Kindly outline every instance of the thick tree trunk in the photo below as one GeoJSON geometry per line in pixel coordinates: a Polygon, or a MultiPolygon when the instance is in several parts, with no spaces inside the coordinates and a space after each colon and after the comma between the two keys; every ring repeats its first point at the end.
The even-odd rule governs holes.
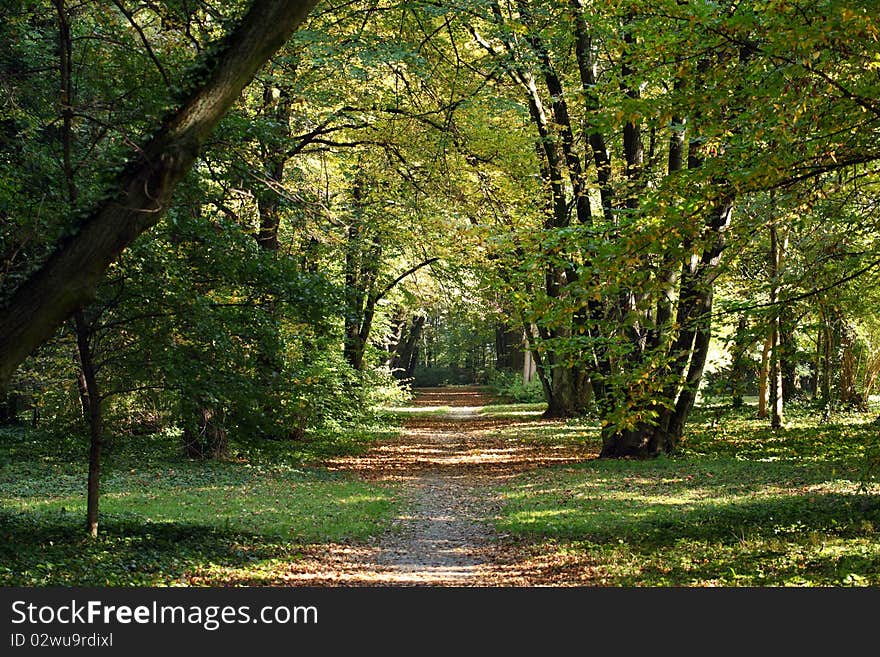
{"type": "Polygon", "coordinates": [[[204,81],[183,105],[167,119],[159,131],[137,153],[118,176],[108,198],[82,221],[74,234],[57,245],[54,252],[32,276],[17,288],[0,312],[0,394],[5,389],[14,370],[31,352],[48,339],[71,314],[94,297],[96,287],[106,270],[136,238],[158,222],[170,205],[174,189],[190,169],[203,143],[257,71],[290,36],[318,0],[254,0],[250,10],[229,37],[204,81]]]}
{"type": "Polygon", "coordinates": [[[580,417],[588,410],[591,399],[591,388],[589,379],[581,369],[565,365],[557,365],[552,367],[550,381],[550,394],[547,400],[547,408],[542,417],[549,419],[556,419],[580,417]]]}
{"type": "Polygon", "coordinates": [[[632,458],[643,459],[654,458],[664,453],[672,453],[675,448],[675,443],[669,441],[669,436],[659,427],[639,423],[635,428],[621,431],[610,428],[603,429],[602,434],[603,446],[599,458],[632,458]]]}
{"type": "MultiPolygon", "coordinates": [[[[729,224],[733,206],[732,199],[723,199],[716,208],[707,222],[707,227],[715,232],[715,238],[707,243],[699,260],[686,263],[682,270],[682,281],[676,320],[676,324],[682,327],[671,347],[673,372],[683,372],[681,383],[665,387],[663,391],[665,404],[655,423],[640,422],[634,428],[621,430],[611,425],[602,431],[603,445],[600,458],[620,458],[625,457],[650,458],[662,453],[670,453],[675,450],[681,439],[689,415],[693,408],[702,378],[711,338],[711,316],[713,304],[713,275],[720,263],[725,244],[723,236],[729,224]]],[[[637,403],[648,404],[653,400],[637,400],[637,403]]],[[[653,405],[642,410],[657,410],[653,405]]]]}

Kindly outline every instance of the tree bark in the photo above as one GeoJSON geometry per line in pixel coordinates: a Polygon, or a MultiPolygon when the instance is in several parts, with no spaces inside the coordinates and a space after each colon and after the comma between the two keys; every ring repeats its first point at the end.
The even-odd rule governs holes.
{"type": "Polygon", "coordinates": [[[79,310],[74,313],[74,318],[81,372],[85,383],[85,396],[84,403],[88,410],[88,421],[90,442],[87,490],[87,530],[92,537],[97,537],[99,517],[99,504],[102,442],[102,401],[98,385],[90,341],[91,327],[86,320],[83,312],[79,310]]]}
{"type": "Polygon", "coordinates": [[[94,297],[96,287],[107,269],[136,238],[158,222],[170,205],[175,187],[191,168],[204,142],[258,70],[287,40],[317,2],[313,0],[254,0],[250,9],[227,40],[201,84],[177,110],[169,116],[157,132],[129,161],[104,200],[80,222],[74,235],[60,242],[52,254],[31,277],[18,287],[0,313],[0,394],[5,389],[14,370],[31,352],[48,339],[73,312],[94,297]]]}
{"type": "Polygon", "coordinates": [[[768,398],[770,375],[770,354],[772,347],[772,335],[768,335],[764,341],[762,350],[761,367],[759,375],[758,398],[758,404],[757,417],[761,419],[768,417],[768,398]]]}
{"type": "Polygon", "coordinates": [[[271,107],[272,118],[277,126],[271,135],[261,144],[267,182],[265,187],[257,195],[260,224],[258,229],[257,242],[264,250],[275,253],[279,248],[280,211],[279,188],[283,187],[288,147],[286,142],[291,136],[290,121],[290,110],[291,104],[290,95],[279,89],[279,97],[274,99],[274,90],[268,86],[264,91],[264,102],[271,107]]]}
{"type": "Polygon", "coordinates": [[[390,364],[394,376],[399,379],[411,379],[414,375],[418,359],[419,343],[427,317],[423,314],[416,314],[403,326],[400,340],[395,348],[390,364]]]}
{"type": "Polygon", "coordinates": [[[662,393],[664,403],[655,422],[640,421],[634,428],[621,430],[611,426],[602,431],[603,446],[599,458],[620,458],[624,457],[647,458],[675,451],[683,434],[684,428],[695,401],[702,377],[711,338],[711,315],[713,303],[713,278],[726,245],[724,235],[730,223],[733,206],[733,198],[722,198],[706,221],[706,228],[714,235],[704,247],[701,257],[682,267],[682,282],[675,325],[682,327],[669,352],[673,356],[671,367],[673,372],[681,372],[681,381],[665,386],[662,393]]]}
{"type": "Polygon", "coordinates": [[[589,406],[591,388],[589,379],[582,369],[565,364],[554,365],[550,383],[551,391],[543,417],[547,419],[560,419],[578,417],[583,415],[589,406]]]}
{"type": "Polygon", "coordinates": [[[771,428],[780,430],[784,423],[784,409],[783,376],[781,350],[780,323],[781,312],[778,305],[781,290],[780,279],[786,239],[785,237],[780,238],[779,232],[776,226],[772,225],[770,229],[770,273],[771,281],[770,302],[774,312],[771,322],[770,339],[771,348],[770,355],[769,397],[771,413],[771,428]]]}

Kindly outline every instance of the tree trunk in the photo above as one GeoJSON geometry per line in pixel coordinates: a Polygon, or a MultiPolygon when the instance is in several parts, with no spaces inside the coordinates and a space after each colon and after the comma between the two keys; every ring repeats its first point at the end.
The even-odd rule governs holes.
{"type": "Polygon", "coordinates": [[[802,391],[800,380],[797,374],[797,361],[798,347],[795,336],[796,322],[789,308],[783,306],[780,310],[780,363],[782,383],[783,402],[788,403],[797,397],[802,391]]]}
{"type": "Polygon", "coordinates": [[[183,436],[183,446],[185,454],[190,458],[199,459],[219,458],[226,455],[228,446],[228,437],[225,425],[225,412],[217,410],[209,405],[203,403],[198,405],[196,409],[187,409],[184,417],[191,418],[184,429],[183,436]]]}
{"type": "Polygon", "coordinates": [[[772,335],[768,335],[765,339],[762,350],[761,365],[759,376],[757,417],[761,419],[768,417],[768,397],[770,374],[770,353],[772,346],[772,335]]]}
{"type": "Polygon", "coordinates": [[[264,90],[264,103],[269,107],[276,127],[272,134],[261,144],[262,155],[266,169],[266,188],[261,190],[257,195],[260,224],[258,230],[257,241],[264,250],[271,252],[277,252],[279,248],[280,212],[281,207],[279,190],[283,187],[288,148],[287,141],[290,137],[290,113],[291,101],[288,93],[280,90],[277,100],[274,95],[275,90],[268,86],[264,90]]]}
{"type": "Polygon", "coordinates": [[[158,222],[170,205],[175,187],[191,168],[204,142],[260,67],[283,45],[318,0],[254,0],[250,9],[213,59],[214,65],[188,100],[169,116],[158,131],[130,160],[116,179],[111,192],[77,227],[73,235],[59,242],[52,254],[31,277],[19,286],[0,311],[0,395],[4,391],[15,369],[35,349],[52,336],[56,329],[76,310],[94,297],[96,287],[107,269],[136,238],[158,222]]]}
{"type": "Polygon", "coordinates": [[[399,379],[411,379],[414,375],[418,357],[419,343],[427,317],[423,314],[413,315],[411,320],[405,323],[402,334],[390,363],[394,376],[399,379]]]}
{"type": "Polygon", "coordinates": [[[816,348],[814,358],[811,387],[811,397],[814,401],[819,398],[820,384],[822,369],[822,364],[824,351],[823,338],[824,333],[820,325],[816,335],[816,348]]]}
{"type": "MultiPolygon", "coordinates": [[[[672,356],[671,365],[674,372],[683,371],[681,383],[666,386],[662,393],[665,402],[655,423],[639,422],[634,428],[622,429],[610,425],[602,431],[603,445],[599,458],[618,458],[627,457],[650,458],[662,453],[671,453],[676,449],[683,434],[685,425],[694,405],[703,373],[711,339],[711,316],[713,304],[713,275],[720,263],[725,244],[723,235],[729,224],[733,207],[732,199],[724,199],[714,210],[705,225],[715,233],[715,238],[707,243],[698,262],[686,263],[682,268],[682,281],[676,320],[676,324],[682,327],[670,350],[672,356]]],[[[657,412],[652,400],[634,400],[646,416],[651,411],[657,412]]]]}
{"type": "Polygon", "coordinates": [[[599,458],[633,458],[644,459],[653,458],[665,453],[670,453],[675,450],[675,445],[669,441],[668,435],[658,427],[640,423],[633,429],[621,430],[606,427],[601,431],[603,446],[599,458]]]}
{"type": "Polygon", "coordinates": [[[85,397],[83,401],[88,410],[88,421],[90,441],[87,492],[87,530],[93,538],[97,536],[99,516],[99,490],[101,467],[102,433],[102,402],[98,386],[91,347],[91,328],[81,310],[75,312],[74,316],[81,373],[85,383],[85,397]]]}
{"type": "Polygon", "coordinates": [[[776,429],[781,429],[784,423],[784,401],[780,327],[781,323],[781,311],[778,305],[781,289],[781,271],[787,239],[784,235],[780,240],[779,231],[773,224],[770,228],[770,276],[771,280],[770,295],[770,302],[774,312],[771,321],[770,341],[771,349],[770,355],[769,396],[771,415],[771,428],[776,429]]]}
{"type": "Polygon", "coordinates": [[[0,426],[13,425],[18,423],[18,408],[19,396],[14,393],[10,393],[0,396],[0,426]]]}
{"type": "Polygon", "coordinates": [[[855,354],[855,334],[850,326],[842,316],[840,320],[841,330],[841,360],[839,390],[838,397],[842,403],[856,410],[866,412],[868,408],[866,396],[859,392],[857,383],[858,371],[855,354]]]}
{"type": "Polygon", "coordinates": [[[552,374],[550,378],[550,394],[543,417],[547,419],[558,419],[580,417],[585,413],[589,406],[591,395],[591,388],[589,379],[583,371],[572,366],[564,365],[557,365],[552,367],[552,374]]]}

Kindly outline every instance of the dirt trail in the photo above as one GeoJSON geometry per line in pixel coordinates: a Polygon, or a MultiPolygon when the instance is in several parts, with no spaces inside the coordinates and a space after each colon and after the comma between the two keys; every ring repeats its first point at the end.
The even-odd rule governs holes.
{"type": "Polygon", "coordinates": [[[284,578],[288,583],[313,585],[470,586],[527,585],[545,577],[534,571],[537,566],[519,563],[508,547],[502,545],[490,524],[498,505],[487,491],[515,473],[552,464],[582,461],[595,455],[579,448],[551,448],[519,444],[498,437],[499,430],[518,424],[539,422],[534,416],[517,419],[485,419],[479,412],[491,399],[485,392],[473,388],[421,389],[413,403],[414,409],[427,411],[444,409],[442,413],[416,416],[407,421],[399,438],[381,444],[363,456],[335,460],[328,465],[333,469],[354,472],[370,480],[399,482],[404,489],[403,512],[389,532],[377,538],[372,546],[322,546],[320,552],[309,554],[284,578]]]}

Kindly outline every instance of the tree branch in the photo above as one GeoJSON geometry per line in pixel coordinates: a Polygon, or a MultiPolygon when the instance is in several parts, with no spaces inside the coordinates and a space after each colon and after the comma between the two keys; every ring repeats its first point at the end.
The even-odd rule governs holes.
{"type": "Polygon", "coordinates": [[[375,303],[382,299],[401,282],[406,278],[419,270],[440,260],[440,257],[432,257],[410,268],[396,278],[380,292],[374,295],[372,301],[375,303]]]}

